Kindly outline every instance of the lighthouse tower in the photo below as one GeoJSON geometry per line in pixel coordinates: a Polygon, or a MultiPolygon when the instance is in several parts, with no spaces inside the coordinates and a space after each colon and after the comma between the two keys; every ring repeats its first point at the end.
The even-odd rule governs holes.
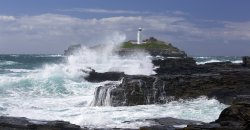
{"type": "Polygon", "coordinates": [[[140,37],[142,29],[143,28],[138,28],[137,37],[137,44],[141,44],[141,35],[140,37]]]}

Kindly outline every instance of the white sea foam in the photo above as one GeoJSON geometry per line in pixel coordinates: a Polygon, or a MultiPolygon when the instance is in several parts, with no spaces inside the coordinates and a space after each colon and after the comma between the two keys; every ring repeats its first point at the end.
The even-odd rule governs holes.
{"type": "Polygon", "coordinates": [[[136,128],[143,125],[149,125],[151,122],[142,122],[124,123],[124,121],[133,121],[140,119],[166,117],[174,117],[182,119],[187,119],[198,120],[208,122],[215,120],[226,106],[213,99],[208,99],[204,97],[186,102],[178,102],[176,101],[161,105],[147,105],[124,107],[92,107],[90,105],[94,97],[95,88],[106,83],[90,83],[83,80],[84,73],[80,70],[91,68],[99,72],[112,71],[123,71],[128,74],[143,74],[148,75],[153,74],[153,66],[150,59],[150,56],[144,53],[137,53],[124,57],[114,54],[112,51],[117,45],[126,38],[122,35],[116,34],[113,39],[108,37],[109,41],[104,41],[104,43],[109,43],[108,46],[104,46],[101,50],[95,50],[84,47],[73,55],[68,57],[65,62],[58,64],[48,64],[34,70],[18,69],[11,69],[12,73],[0,74],[0,114],[3,115],[25,117],[33,119],[54,120],[63,120],[83,126],[94,127],[109,127],[136,128]]]}
{"type": "Polygon", "coordinates": [[[133,53],[128,56],[118,56],[120,55],[114,53],[114,49],[118,46],[120,45],[116,43],[120,43],[125,40],[125,37],[121,36],[116,36],[116,38],[110,41],[113,41],[108,43],[110,44],[105,43],[106,45],[107,46],[102,46],[102,48],[96,49],[91,49],[84,47],[83,47],[72,55],[68,57],[68,66],[70,66],[68,69],[70,72],[77,73],[76,70],[92,68],[98,72],[117,71],[125,72],[127,74],[139,74],[148,75],[156,73],[153,70],[153,65],[149,56],[150,55],[143,52],[141,52],[133,53]]]}
{"type": "Polygon", "coordinates": [[[13,61],[6,61],[0,60],[0,66],[9,65],[11,65],[20,64],[20,63],[13,61]]]}
{"type": "Polygon", "coordinates": [[[34,72],[38,72],[38,70],[34,70],[26,69],[6,69],[8,70],[15,73],[23,73],[34,72]]]}
{"type": "Polygon", "coordinates": [[[59,54],[52,54],[48,55],[37,55],[34,57],[65,57],[63,55],[59,54]]]}
{"type": "Polygon", "coordinates": [[[86,96],[72,96],[74,97],[54,98],[6,98],[5,100],[1,100],[0,105],[7,105],[4,103],[8,103],[7,109],[5,113],[11,116],[22,116],[35,119],[57,120],[65,120],[82,126],[93,127],[103,127],[107,128],[112,127],[129,128],[136,128],[140,126],[144,126],[148,123],[149,126],[150,122],[142,123],[144,122],[124,123],[126,121],[130,121],[141,120],[150,118],[171,117],[182,119],[197,120],[208,122],[213,121],[218,118],[219,114],[226,106],[220,103],[214,99],[208,99],[204,97],[189,101],[182,102],[175,101],[162,105],[145,105],[125,107],[92,107],[88,106],[84,99],[86,99],[86,96]]]}
{"type": "Polygon", "coordinates": [[[210,60],[199,62],[195,62],[198,64],[202,64],[211,63],[218,62],[222,62],[224,61],[213,59],[211,60],[210,60]]]}
{"type": "Polygon", "coordinates": [[[237,60],[233,61],[230,62],[238,64],[240,63],[243,63],[243,61],[241,60],[237,60]]]}
{"type": "Polygon", "coordinates": [[[210,63],[223,62],[229,61],[233,63],[238,63],[236,64],[242,63],[242,60],[230,60],[232,61],[228,60],[222,60],[213,59],[209,60],[200,62],[195,62],[198,64],[203,64],[210,63]]]}

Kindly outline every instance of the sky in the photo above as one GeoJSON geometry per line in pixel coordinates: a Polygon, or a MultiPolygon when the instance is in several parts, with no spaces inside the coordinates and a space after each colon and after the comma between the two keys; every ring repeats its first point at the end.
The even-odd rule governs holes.
{"type": "Polygon", "coordinates": [[[152,36],[158,39],[169,42],[184,51],[191,56],[239,56],[250,55],[250,0],[168,0],[39,0],[0,0],[0,54],[61,54],[68,46],[76,44],[82,44],[88,46],[92,46],[98,44],[106,44],[118,41],[125,36],[125,40],[135,40],[138,27],[143,27],[142,38],[147,38],[152,36]]]}

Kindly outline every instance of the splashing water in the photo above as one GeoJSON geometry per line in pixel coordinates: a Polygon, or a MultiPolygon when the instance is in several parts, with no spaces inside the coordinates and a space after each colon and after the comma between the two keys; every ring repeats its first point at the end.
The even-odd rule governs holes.
{"type": "MultiPolygon", "coordinates": [[[[155,73],[153,69],[153,65],[150,58],[149,54],[148,54],[144,52],[139,52],[133,53],[128,56],[120,56],[114,52],[120,44],[114,44],[118,42],[111,42],[110,44],[106,44],[106,46],[102,46],[102,48],[95,49],[91,49],[84,47],[83,47],[73,55],[72,55],[68,57],[68,66],[70,66],[70,70],[73,74],[74,75],[80,71],[77,70],[82,69],[92,68],[98,72],[118,71],[133,75],[135,74],[150,75],[155,73]],[[77,69],[74,69],[78,67],[81,67],[77,69]],[[74,71],[76,70],[77,72],[74,71]]],[[[121,43],[125,39],[121,38],[120,38],[118,43],[121,43]]]]}
{"type": "Polygon", "coordinates": [[[104,84],[108,82],[96,83],[91,83],[84,80],[82,77],[87,75],[80,70],[85,69],[90,67],[98,72],[113,71],[122,71],[128,74],[140,74],[149,75],[154,73],[151,61],[146,53],[141,52],[132,54],[129,56],[119,56],[113,52],[119,44],[125,40],[125,35],[115,34],[114,38],[107,38],[110,40],[104,40],[104,43],[110,43],[100,49],[91,49],[83,47],[73,55],[66,57],[59,55],[0,55],[0,64],[6,64],[6,61],[10,61],[7,66],[1,66],[0,71],[0,115],[24,117],[33,119],[52,120],[63,120],[83,126],[92,127],[102,127],[107,128],[111,127],[134,128],[150,123],[144,122],[124,123],[124,121],[134,121],[138,119],[165,117],[169,116],[184,119],[200,120],[207,122],[215,120],[219,114],[226,106],[213,99],[208,99],[204,97],[186,102],[172,102],[161,105],[147,105],[124,107],[92,107],[91,103],[94,98],[94,92],[96,87],[104,84]]]}

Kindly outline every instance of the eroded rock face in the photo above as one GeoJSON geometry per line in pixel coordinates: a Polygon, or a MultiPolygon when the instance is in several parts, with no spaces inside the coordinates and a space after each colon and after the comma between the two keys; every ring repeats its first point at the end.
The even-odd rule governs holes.
{"type": "MultiPolygon", "coordinates": [[[[200,96],[207,96],[210,98],[215,97],[221,102],[227,104],[231,104],[234,98],[238,95],[244,95],[250,93],[250,71],[245,71],[239,70],[237,71],[223,71],[219,73],[196,74],[188,75],[176,75],[154,76],[125,76],[121,83],[116,85],[110,84],[106,84],[105,86],[101,86],[96,89],[99,91],[109,91],[106,96],[109,96],[109,101],[111,106],[130,106],[137,105],[154,104],[158,104],[165,103],[170,100],[196,98],[200,96]]],[[[100,96],[98,92],[96,92],[96,97],[100,96]]]]}
{"type": "MultiPolygon", "coordinates": [[[[106,84],[105,86],[101,86],[97,88],[97,90],[102,91],[110,91],[105,93],[110,93],[109,97],[111,106],[128,106],[139,105],[148,104],[161,103],[165,103],[166,101],[165,97],[167,97],[165,93],[166,92],[164,82],[158,78],[151,76],[126,76],[123,80],[121,84],[114,85],[112,84],[106,84]]],[[[96,94],[101,94],[103,93],[98,93],[96,90],[96,94]]]]}

